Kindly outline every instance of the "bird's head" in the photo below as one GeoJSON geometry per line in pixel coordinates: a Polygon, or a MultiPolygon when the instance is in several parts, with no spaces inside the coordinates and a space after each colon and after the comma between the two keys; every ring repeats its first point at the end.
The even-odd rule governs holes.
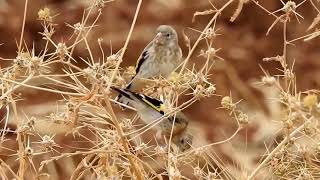
{"type": "Polygon", "coordinates": [[[184,133],[186,134],[181,134],[183,135],[179,136],[175,139],[173,139],[174,143],[178,146],[181,152],[183,152],[191,148],[193,140],[193,136],[191,134],[187,133],[184,133]]]}
{"type": "Polygon", "coordinates": [[[157,29],[156,31],[155,40],[154,39],[155,44],[160,45],[165,45],[163,46],[170,45],[170,43],[177,43],[178,39],[176,31],[170,26],[166,25],[160,25],[157,29]]]}

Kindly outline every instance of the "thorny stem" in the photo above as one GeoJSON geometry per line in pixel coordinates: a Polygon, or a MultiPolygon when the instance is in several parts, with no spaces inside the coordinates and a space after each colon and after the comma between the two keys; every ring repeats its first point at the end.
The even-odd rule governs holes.
{"type": "MultiPolygon", "coordinates": [[[[84,96],[88,95],[84,93],[79,93],[69,92],[57,90],[45,88],[40,87],[31,85],[25,84],[27,82],[24,82],[24,83],[11,80],[7,79],[4,79],[0,77],[0,80],[8,81],[9,82],[20,85],[21,86],[30,88],[34,89],[48,92],[55,93],[63,95],[78,96],[84,96]]],[[[125,106],[127,108],[135,111],[136,109],[133,108],[129,106],[125,105],[122,106],[125,106]]],[[[96,97],[101,97],[104,95],[100,94],[97,94],[96,97]]],[[[120,103],[112,99],[109,100],[115,103],[120,103]]]]}
{"type": "MultiPolygon", "coordinates": [[[[81,178],[85,175],[85,171],[91,169],[94,163],[98,161],[99,159],[99,157],[97,156],[95,157],[94,157],[92,161],[88,165],[86,164],[88,167],[85,168],[84,171],[83,171],[79,173],[77,178],[76,179],[76,180],[80,180],[84,178],[81,178]]],[[[93,176],[95,174],[92,174],[92,178],[93,176]]]]}
{"type": "Polygon", "coordinates": [[[3,166],[8,169],[8,170],[16,179],[20,179],[19,178],[16,174],[6,162],[5,164],[5,160],[4,162],[0,157],[0,163],[1,161],[0,165],[3,166]]]}
{"type": "MultiPolygon", "coordinates": [[[[25,167],[26,161],[26,157],[24,155],[24,151],[25,151],[23,139],[24,134],[20,133],[18,133],[17,136],[18,145],[19,149],[18,148],[19,164],[19,168],[18,173],[19,179],[23,180],[24,178],[25,167]]],[[[18,123],[18,127],[21,126],[22,123],[18,117],[17,109],[16,108],[16,104],[13,100],[11,104],[13,109],[15,119],[18,123]]],[[[12,99],[11,93],[10,96],[12,99]]]]}
{"type": "Polygon", "coordinates": [[[4,142],[4,137],[6,132],[9,119],[10,108],[8,104],[6,107],[6,114],[3,130],[3,132],[1,136],[0,144],[4,142]]]}
{"type": "Polygon", "coordinates": [[[202,146],[198,148],[192,150],[185,153],[180,154],[179,156],[183,156],[187,154],[191,154],[193,152],[197,151],[199,149],[206,148],[208,147],[217,145],[227,143],[225,142],[230,142],[238,133],[241,129],[242,131],[242,127],[238,127],[238,128],[231,136],[224,140],[216,142],[202,146]]]}
{"type": "Polygon", "coordinates": [[[77,177],[80,173],[80,172],[85,165],[87,161],[89,161],[96,155],[92,154],[89,154],[89,155],[83,158],[83,159],[78,165],[74,171],[71,177],[70,176],[70,180],[74,180],[78,178],[77,177]]]}
{"type": "MultiPolygon", "coordinates": [[[[109,96],[106,95],[106,99],[104,100],[106,104],[107,111],[110,113],[113,123],[116,128],[116,130],[120,137],[121,142],[124,148],[125,153],[130,154],[128,143],[128,142],[125,136],[121,126],[112,108],[111,104],[109,100],[110,99],[109,96]]],[[[142,180],[144,179],[142,173],[140,169],[134,160],[131,156],[128,156],[129,162],[130,160],[131,167],[130,169],[132,174],[135,174],[138,180],[142,180]]]]}
{"type": "Polygon", "coordinates": [[[98,20],[102,13],[100,10],[99,13],[97,16],[95,20],[90,27],[87,33],[83,38],[84,41],[87,47],[87,49],[89,53],[92,65],[94,64],[94,61],[93,56],[88,43],[87,41],[87,37],[89,33],[98,20]]]}
{"type": "MultiPolygon", "coordinates": [[[[74,49],[76,45],[83,41],[88,36],[92,29],[95,25],[99,19],[102,14],[102,11],[101,10],[97,11],[99,12],[94,21],[89,27],[89,28],[84,36],[80,38],[80,37],[82,34],[82,32],[78,34],[80,35],[77,36],[77,38],[73,44],[74,45],[69,46],[72,48],[71,52],[73,52],[74,49]]],[[[68,63],[70,59],[71,57],[72,59],[72,53],[71,54],[70,52],[68,63]]],[[[87,18],[89,17],[90,12],[89,11],[87,18]]],[[[85,23],[87,20],[87,19],[84,21],[84,25],[85,23]]],[[[86,27],[82,27],[80,28],[84,28],[86,27]]]]}
{"type": "Polygon", "coordinates": [[[243,127],[238,127],[236,131],[228,138],[224,140],[217,142],[205,145],[206,146],[202,146],[202,148],[204,148],[216,145],[222,144],[228,142],[234,138],[242,128],[243,127]]]}
{"type": "Polygon", "coordinates": [[[78,151],[69,153],[65,153],[59,156],[46,160],[42,162],[40,167],[39,170],[40,171],[43,169],[44,165],[48,164],[53,161],[58,160],[62,158],[67,156],[68,157],[77,155],[81,154],[82,155],[87,155],[105,153],[110,153],[108,154],[117,153],[126,156],[131,157],[135,159],[144,165],[149,168],[150,172],[151,172],[160,180],[162,180],[162,177],[155,172],[147,163],[140,159],[136,156],[131,153],[127,153],[122,151],[111,150],[99,149],[93,149],[95,150],[85,151],[78,151]]]}
{"type": "Polygon", "coordinates": [[[30,88],[39,90],[49,92],[65,95],[76,96],[83,96],[86,94],[78,93],[68,92],[57,90],[50,89],[46,88],[38,87],[39,86],[34,86],[18,82],[6,79],[4,79],[0,78],[2,80],[3,80],[17,84],[22,85],[20,86],[28,87],[30,88]]]}
{"type": "Polygon", "coordinates": [[[119,68],[121,62],[122,62],[124,54],[128,45],[132,33],[138,16],[138,12],[139,13],[142,2],[142,0],[139,0],[134,17],[126,40],[123,48],[122,49],[119,59],[119,61],[117,63],[113,73],[110,79],[110,82],[107,87],[106,90],[107,91],[109,90],[113,80],[115,77],[119,68]]]}
{"type": "Polygon", "coordinates": [[[222,66],[227,73],[226,73],[231,82],[233,86],[237,88],[241,94],[245,99],[250,99],[255,106],[259,108],[263,108],[262,107],[260,103],[255,96],[250,88],[247,87],[243,81],[238,75],[236,69],[231,64],[226,61],[224,63],[223,61],[223,66],[222,66]]]}
{"type": "MultiPolygon", "coordinates": [[[[25,169],[26,160],[24,155],[25,151],[24,153],[25,148],[24,147],[23,138],[24,134],[20,133],[18,133],[17,136],[18,145],[19,149],[18,151],[19,159],[19,168],[18,173],[19,179],[24,179],[24,175],[25,169]]],[[[20,118],[18,118],[18,114],[15,101],[14,101],[12,96],[12,92],[19,87],[21,86],[19,85],[17,85],[13,87],[13,88],[9,90],[4,94],[0,97],[2,98],[6,96],[10,96],[8,97],[12,100],[11,105],[13,109],[14,115],[16,122],[18,122],[18,127],[21,126],[22,123],[20,118]]],[[[33,73],[29,75],[22,83],[23,84],[32,79],[32,78],[34,74],[33,73]]]]}
{"type": "Polygon", "coordinates": [[[320,11],[314,3],[313,0],[310,0],[311,5],[315,8],[318,13],[320,13],[320,11]]]}
{"type": "Polygon", "coordinates": [[[85,45],[87,46],[87,49],[90,56],[90,59],[93,66],[94,64],[94,59],[92,53],[90,49],[90,47],[88,43],[87,38],[84,38],[85,45]]]}
{"type": "Polygon", "coordinates": [[[22,25],[21,32],[20,40],[18,50],[19,54],[21,51],[21,50],[23,39],[25,24],[26,20],[27,8],[28,4],[28,0],[25,1],[24,13],[22,25]]]}
{"type": "MultiPolygon", "coordinates": [[[[76,45],[78,41],[81,36],[81,33],[83,32],[79,32],[78,37],[77,35],[75,42],[73,47],[72,45],[72,48],[70,52],[70,55],[67,61],[69,62],[73,53],[73,52],[75,48],[75,43],[76,45]]],[[[88,13],[86,17],[81,24],[81,26],[84,26],[85,25],[94,6],[91,6],[88,13]]]]}
{"type": "MultiPolygon", "coordinates": [[[[18,179],[24,180],[24,175],[26,163],[26,156],[25,158],[24,153],[25,147],[24,149],[24,144],[23,139],[22,141],[24,135],[20,133],[17,134],[18,149],[19,163],[19,167],[17,175],[18,175],[18,179]]],[[[15,119],[18,123],[18,128],[21,124],[21,122],[19,121],[17,112],[16,105],[14,101],[13,100],[11,104],[13,109],[15,119]]],[[[10,94],[10,98],[12,98],[11,96],[10,94]]]]}
{"type": "Polygon", "coordinates": [[[25,83],[26,83],[30,80],[31,80],[34,74],[30,74],[25,80],[20,83],[15,81],[10,80],[1,78],[0,79],[3,80],[14,83],[19,84],[15,86],[7,91],[5,92],[7,93],[2,94],[2,96],[0,98],[1,99],[9,95],[13,92],[18,88],[21,86],[25,85],[25,83]]]}
{"type": "Polygon", "coordinates": [[[267,12],[268,14],[273,16],[277,19],[280,18],[278,17],[273,13],[268,10],[261,5],[260,5],[258,1],[254,0],[250,0],[253,2],[259,7],[263,10],[267,12]]]}
{"type": "Polygon", "coordinates": [[[286,60],[287,50],[287,18],[289,17],[286,17],[286,19],[284,23],[283,32],[283,57],[284,63],[283,67],[286,68],[287,66],[286,60]]]}
{"type": "MultiPolygon", "coordinates": [[[[208,73],[208,65],[211,58],[209,57],[211,57],[209,53],[206,57],[206,61],[202,68],[200,69],[199,73],[203,73],[204,70],[206,70],[206,76],[208,73]]],[[[209,45],[208,44],[208,49],[212,48],[212,40],[211,38],[209,45]]]]}
{"type": "Polygon", "coordinates": [[[307,34],[303,36],[298,37],[289,41],[286,42],[289,44],[290,44],[296,41],[307,38],[308,37],[310,37],[314,35],[319,33],[319,31],[315,31],[315,32],[308,34],[307,34]]]}
{"type": "Polygon", "coordinates": [[[186,65],[193,54],[193,53],[195,50],[197,46],[203,37],[206,33],[205,33],[212,24],[225,8],[229,6],[234,0],[230,0],[225,4],[224,5],[224,6],[219,9],[209,22],[200,35],[189,52],[183,63],[183,65],[179,73],[179,75],[180,77],[182,73],[186,66],[186,65]]]}
{"type": "MultiPolygon", "coordinates": [[[[282,64],[284,71],[285,74],[287,70],[287,21],[289,17],[288,16],[287,14],[286,17],[286,18],[284,22],[283,29],[283,55],[282,59],[283,58],[282,64]]],[[[285,89],[289,88],[288,87],[288,80],[289,79],[285,78],[285,89]]]]}
{"type": "Polygon", "coordinates": [[[280,150],[288,141],[289,140],[294,136],[301,130],[306,126],[304,125],[310,121],[305,121],[304,123],[297,128],[285,138],[282,142],[278,144],[276,148],[274,148],[270,154],[261,162],[257,168],[255,168],[253,172],[249,175],[247,179],[250,180],[252,180],[264,165],[272,158],[274,154],[280,150]]]}

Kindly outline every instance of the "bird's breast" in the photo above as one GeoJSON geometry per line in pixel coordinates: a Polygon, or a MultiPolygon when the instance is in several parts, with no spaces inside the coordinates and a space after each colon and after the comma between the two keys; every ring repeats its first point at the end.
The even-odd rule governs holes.
{"type": "Polygon", "coordinates": [[[160,74],[161,75],[166,78],[173,72],[178,65],[179,61],[179,57],[176,55],[174,51],[168,49],[166,50],[161,51],[157,57],[155,62],[157,62],[156,65],[159,70],[160,74]]]}
{"type": "Polygon", "coordinates": [[[159,113],[155,111],[151,111],[148,109],[144,110],[142,110],[138,111],[140,118],[147,124],[151,123],[157,120],[162,117],[162,114],[159,113]]]}

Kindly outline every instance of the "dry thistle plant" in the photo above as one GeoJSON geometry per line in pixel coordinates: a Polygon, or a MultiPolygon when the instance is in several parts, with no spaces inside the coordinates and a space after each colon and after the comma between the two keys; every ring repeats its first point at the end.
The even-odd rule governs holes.
{"type": "MultiPolygon", "coordinates": [[[[319,89],[299,90],[294,69],[295,59],[288,56],[289,47],[297,42],[310,43],[320,34],[317,28],[319,21],[319,4],[310,0],[305,0],[299,3],[290,0],[285,2],[281,1],[282,7],[272,12],[254,0],[228,0],[216,5],[209,0],[210,9],[194,12],[192,20],[196,22],[202,16],[211,17],[204,28],[200,30],[189,28],[180,33],[188,50],[184,55],[183,61],[177,70],[167,80],[161,77],[145,80],[145,85],[140,92],[164,101],[166,112],[164,116],[153,123],[140,125],[132,107],[129,113],[120,110],[110,87],[125,87],[135,73],[132,66],[125,68],[122,63],[134,30],[143,1],[139,0],[124,44],[118,51],[107,55],[102,45],[104,41],[101,37],[96,39],[101,54],[98,58],[92,51],[91,34],[99,24],[99,20],[104,12],[104,8],[109,6],[114,0],[91,0],[78,23],[65,25],[74,31],[67,41],[59,41],[54,38],[56,30],[55,18],[62,15],[45,6],[37,12],[39,22],[42,26],[42,32],[39,32],[44,44],[40,52],[34,46],[30,48],[23,42],[29,1],[25,0],[24,17],[16,56],[9,59],[0,58],[11,63],[7,67],[1,67],[0,88],[1,86],[0,107],[7,112],[2,121],[1,140],[1,151],[8,158],[0,160],[0,179],[58,179],[64,176],[52,165],[57,162],[67,163],[65,168],[70,170],[65,179],[196,179],[320,179],[319,157],[320,153],[319,130],[320,104],[318,100],[319,89]],[[220,18],[228,9],[232,10],[230,21],[236,23],[247,5],[262,11],[268,16],[273,16],[274,22],[265,30],[267,37],[271,36],[276,26],[283,26],[283,54],[262,58],[265,63],[279,63],[278,74],[268,73],[261,64],[263,76],[258,84],[263,87],[271,87],[278,92],[276,100],[280,105],[281,117],[271,122],[282,126],[277,132],[271,132],[282,137],[279,142],[272,142],[263,154],[259,154],[253,166],[247,167],[234,163],[239,173],[235,173],[228,161],[212,149],[218,145],[231,144],[233,139],[256,120],[241,107],[245,100],[236,100],[232,95],[222,97],[219,108],[225,112],[236,130],[223,140],[198,145],[197,132],[193,132],[192,122],[189,128],[196,138],[190,149],[183,152],[174,147],[170,139],[159,139],[151,129],[162,120],[210,97],[217,98],[216,91],[219,87],[212,80],[212,70],[221,64],[228,65],[227,59],[216,41],[217,37],[226,35],[219,27],[220,18]],[[24,94],[27,89],[31,89],[37,93],[51,93],[58,97],[55,103],[55,109],[45,114],[33,114],[20,107],[17,103],[24,100],[24,94]],[[303,23],[304,17],[297,10],[308,2],[318,14],[306,30],[306,34],[290,40],[288,34],[292,22],[303,23]],[[73,54],[79,47],[85,49],[86,53],[85,57],[78,57],[73,54]],[[11,134],[16,136],[17,146],[10,146],[11,134]],[[189,33],[197,33],[198,37],[194,40],[189,33]],[[13,166],[12,159],[18,161],[18,166],[13,166]],[[181,97],[189,97],[187,101],[181,102],[181,97]],[[51,132],[52,126],[60,131],[51,132]],[[65,139],[72,139],[71,143],[66,143],[65,139]],[[236,9],[232,9],[233,4],[237,4],[236,9]],[[16,128],[12,128],[9,124],[15,124],[16,128]],[[151,138],[147,134],[151,132],[151,138]]],[[[244,146],[242,151],[247,152],[244,146]]]]}

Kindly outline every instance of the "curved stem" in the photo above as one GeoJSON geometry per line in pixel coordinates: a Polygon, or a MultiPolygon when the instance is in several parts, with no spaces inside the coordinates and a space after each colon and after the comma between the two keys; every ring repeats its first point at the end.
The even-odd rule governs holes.
{"type": "Polygon", "coordinates": [[[186,65],[188,62],[190,58],[193,54],[193,53],[195,50],[197,46],[206,33],[205,33],[216,19],[224,9],[230,5],[234,0],[230,0],[225,4],[224,5],[224,6],[220,8],[212,18],[204,29],[201,33],[200,35],[189,52],[185,60],[184,61],[183,65],[179,73],[179,77],[181,75],[186,66],[186,65]]]}
{"type": "Polygon", "coordinates": [[[19,54],[20,53],[22,45],[24,33],[26,19],[27,9],[28,4],[28,0],[25,1],[24,13],[22,25],[21,32],[20,40],[18,50],[19,54]]]}
{"type": "Polygon", "coordinates": [[[306,122],[297,128],[290,134],[280,143],[277,146],[259,165],[248,177],[247,180],[252,180],[265,164],[272,158],[274,154],[280,150],[288,141],[290,139],[295,135],[301,130],[303,129],[305,125],[308,121],[306,121],[306,122]]]}
{"type": "Polygon", "coordinates": [[[119,61],[117,63],[113,73],[110,79],[110,82],[107,87],[106,90],[107,91],[109,90],[113,80],[115,77],[117,73],[118,68],[119,70],[120,63],[121,63],[125,52],[127,47],[133,31],[137,18],[142,2],[142,0],[139,0],[134,17],[133,21],[130,28],[128,35],[123,48],[121,52],[121,54],[119,58],[119,61]]]}

